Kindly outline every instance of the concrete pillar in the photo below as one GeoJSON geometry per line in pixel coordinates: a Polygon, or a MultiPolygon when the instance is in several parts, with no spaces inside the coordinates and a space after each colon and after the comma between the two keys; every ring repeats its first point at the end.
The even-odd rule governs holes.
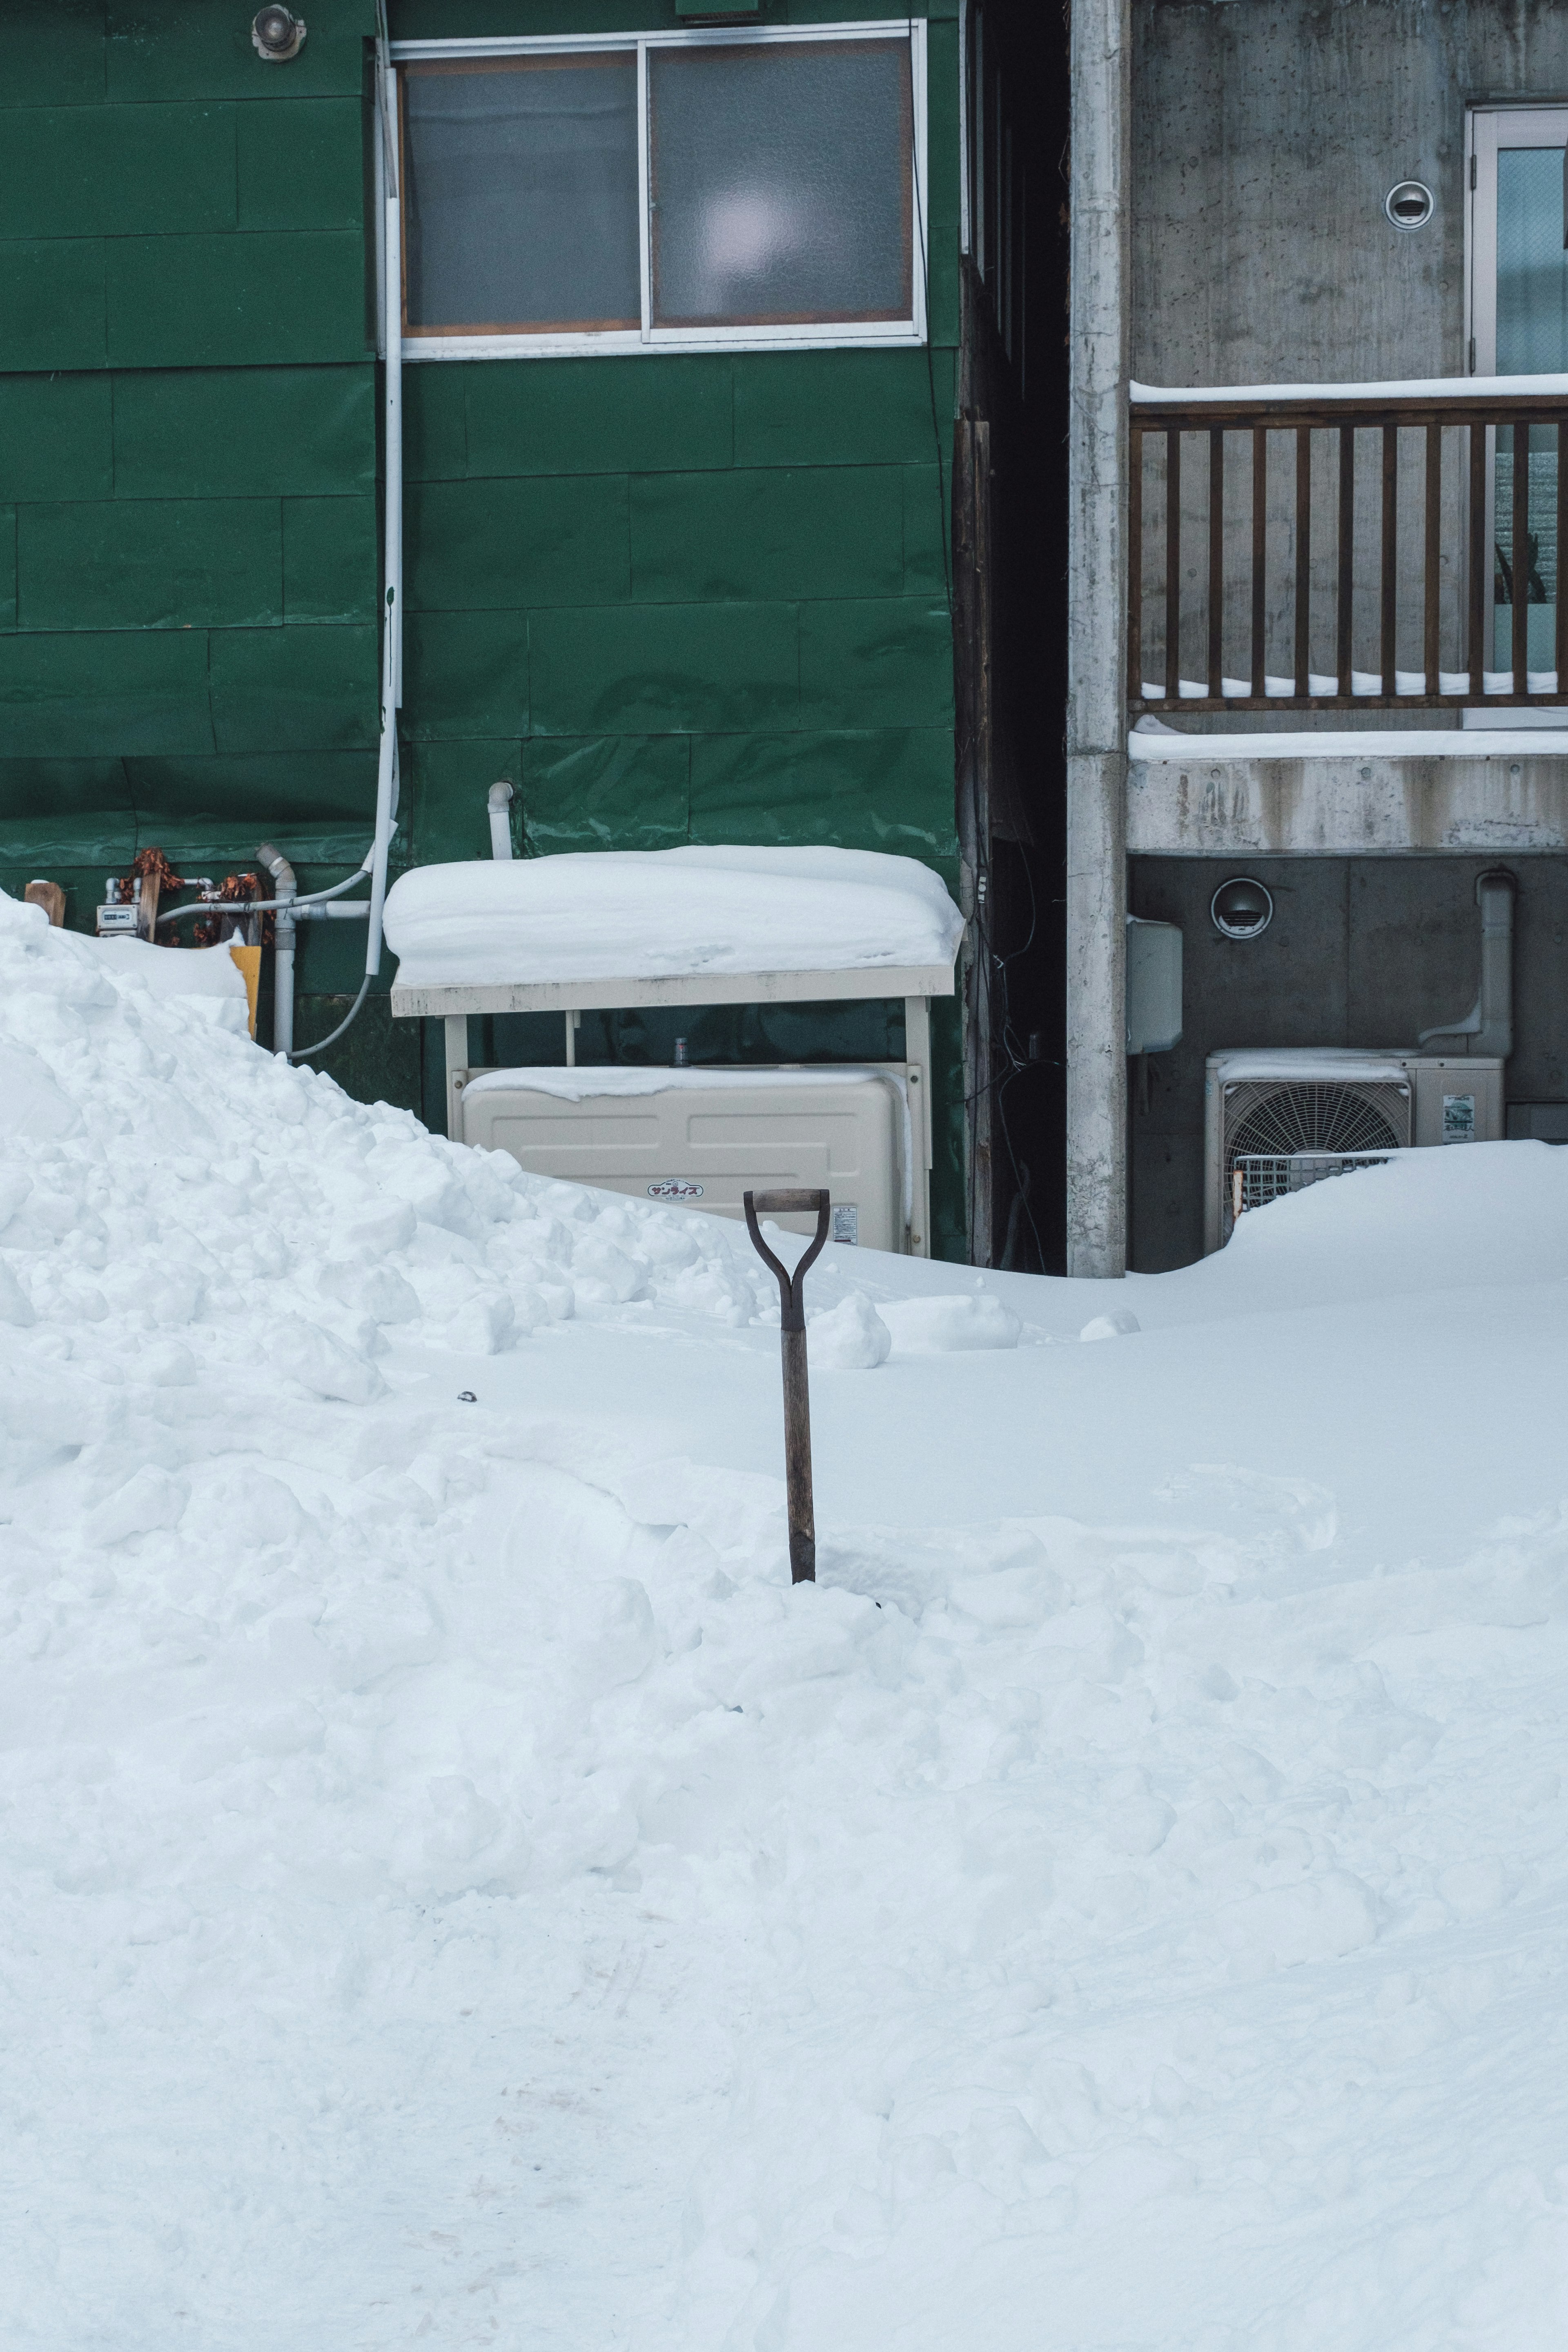
{"type": "Polygon", "coordinates": [[[1127,407],[1129,354],[1130,0],[1071,0],[1070,369],[1067,779],[1067,981],[1068,1271],[1077,1276],[1120,1276],[1126,1265],[1127,1097],[1125,1053],[1127,407]]]}

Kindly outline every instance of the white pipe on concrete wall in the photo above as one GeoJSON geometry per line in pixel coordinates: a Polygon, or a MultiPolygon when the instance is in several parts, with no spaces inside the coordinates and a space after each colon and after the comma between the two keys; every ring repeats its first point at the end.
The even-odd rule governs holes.
{"type": "Polygon", "coordinates": [[[1070,11],[1071,140],[1069,332],[1068,679],[1067,747],[1067,1263],[1071,1276],[1118,1277],[1126,1266],[1127,1100],[1125,1039],[1126,782],[1127,382],[1129,370],[1130,0],[1075,0],[1070,11]]]}
{"type": "Polygon", "coordinates": [[[1480,979],[1477,1000],[1464,1020],[1421,1033],[1417,1042],[1423,1048],[1432,1045],[1438,1053],[1508,1058],[1513,1051],[1513,926],[1516,877],[1507,869],[1491,869],[1477,878],[1476,896],[1482,916],[1480,979]]]}

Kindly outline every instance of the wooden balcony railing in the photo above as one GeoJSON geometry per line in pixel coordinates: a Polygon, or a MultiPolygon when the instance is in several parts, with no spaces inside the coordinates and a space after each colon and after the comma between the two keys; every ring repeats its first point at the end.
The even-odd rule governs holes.
{"type": "Polygon", "coordinates": [[[1568,396],[1561,379],[1518,379],[1213,394],[1134,393],[1131,416],[1129,697],[1134,711],[1405,710],[1551,706],[1568,702],[1568,594],[1558,593],[1559,552],[1568,541],[1568,396]]]}

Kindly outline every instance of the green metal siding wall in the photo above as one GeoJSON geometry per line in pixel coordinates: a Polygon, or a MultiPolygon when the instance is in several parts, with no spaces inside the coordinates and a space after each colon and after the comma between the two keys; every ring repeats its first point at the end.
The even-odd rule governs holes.
{"type": "MultiPolygon", "coordinates": [[[[39,871],[75,885],[73,919],[89,922],[102,876],[155,840],[179,863],[233,865],[270,830],[314,880],[361,855],[374,803],[377,687],[377,374],[367,337],[366,55],[373,0],[311,0],[300,58],[278,68],[254,56],[247,0],[9,1],[0,150],[0,880],[12,890],[39,871]]],[[[405,845],[416,861],[488,855],[484,793],[500,775],[518,784],[527,850],[810,840],[911,853],[956,880],[947,488],[957,331],[957,0],[930,11],[931,349],[410,364],[406,371],[405,845]]],[[[677,23],[671,0],[622,7],[580,0],[403,0],[392,9],[397,36],[652,28],[677,23]]],[[[938,1247],[963,1256],[957,1017],[940,1017],[938,1247]]],[[[345,1084],[418,1100],[413,1036],[376,1018],[362,1031],[345,1084]]],[[[321,925],[303,937],[300,1034],[320,1034],[310,999],[349,984],[358,938],[321,925]]],[[[761,23],[833,21],[843,8],[765,0],[761,23]]]]}
{"type": "Polygon", "coordinates": [[[304,52],[287,69],[265,65],[250,46],[248,11],[200,0],[139,0],[134,7],[75,0],[8,0],[0,103],[0,878],[13,890],[39,870],[73,884],[72,919],[88,923],[104,876],[154,840],[180,862],[226,864],[252,857],[259,827],[277,828],[326,864],[360,855],[374,798],[377,697],[377,380],[367,325],[364,89],[371,0],[321,0],[304,52]]]}

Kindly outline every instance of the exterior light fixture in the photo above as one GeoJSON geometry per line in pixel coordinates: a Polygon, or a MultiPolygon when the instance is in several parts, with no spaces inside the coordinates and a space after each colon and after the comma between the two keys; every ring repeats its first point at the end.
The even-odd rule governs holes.
{"type": "Polygon", "coordinates": [[[1390,223],[1397,231],[1409,232],[1422,228],[1431,220],[1435,207],[1435,201],[1431,191],[1426,184],[1415,180],[1404,180],[1391,188],[1384,200],[1384,209],[1390,223]]]}
{"type": "Polygon", "coordinates": [[[1211,918],[1217,931],[1225,938],[1246,941],[1257,938],[1268,928],[1275,909],[1271,895],[1263,884],[1252,877],[1233,877],[1219,886],[1211,901],[1211,918]]]}
{"type": "Polygon", "coordinates": [[[260,9],[253,19],[251,36],[253,47],[264,61],[283,62],[296,56],[305,41],[307,26],[284,5],[268,5],[260,9]]]}

